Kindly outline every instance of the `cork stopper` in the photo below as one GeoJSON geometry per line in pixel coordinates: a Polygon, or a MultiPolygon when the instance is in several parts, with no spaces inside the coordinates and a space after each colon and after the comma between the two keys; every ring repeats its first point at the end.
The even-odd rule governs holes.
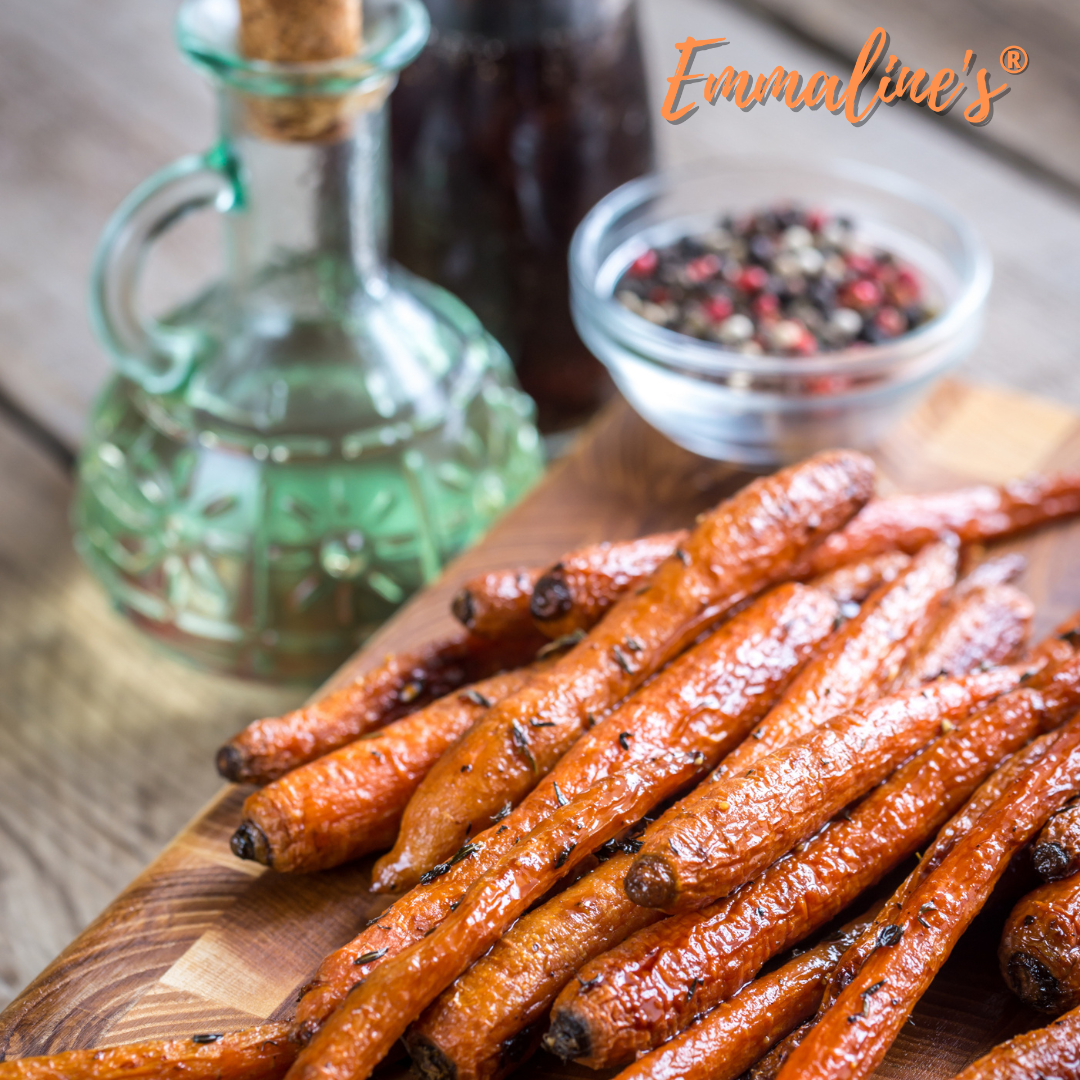
{"type": "MultiPolygon", "coordinates": [[[[240,0],[239,50],[246,58],[278,63],[308,63],[338,59],[354,55],[360,50],[362,22],[361,0],[240,0]]],[[[249,117],[253,127],[263,136],[288,141],[331,141],[346,135],[350,110],[347,96],[313,96],[248,99],[249,117]]]]}

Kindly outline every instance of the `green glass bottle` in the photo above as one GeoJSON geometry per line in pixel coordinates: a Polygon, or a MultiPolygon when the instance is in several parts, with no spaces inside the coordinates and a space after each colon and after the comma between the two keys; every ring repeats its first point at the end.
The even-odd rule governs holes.
{"type": "Polygon", "coordinates": [[[118,370],[96,404],[81,457],[74,515],[77,548],[122,611],[176,652],[219,670],[278,679],[310,679],[324,674],[528,489],[543,468],[531,402],[517,387],[505,353],[460,300],[387,262],[388,182],[385,105],[399,69],[418,53],[428,29],[420,0],[382,0],[365,5],[365,44],[357,56],[314,64],[281,65],[243,59],[235,52],[236,10],[220,0],[187,0],[179,17],[179,41],[186,55],[214,80],[220,107],[220,142],[206,155],[183,159],[139,187],[120,208],[103,237],[93,280],[94,323],[118,370]],[[139,268],[152,239],[190,210],[212,207],[222,215],[226,259],[222,279],[161,321],[144,318],[135,305],[139,268]]]}

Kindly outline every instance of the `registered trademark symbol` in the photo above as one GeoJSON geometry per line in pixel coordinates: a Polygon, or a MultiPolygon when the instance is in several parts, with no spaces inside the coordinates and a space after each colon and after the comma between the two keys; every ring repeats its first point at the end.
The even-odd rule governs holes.
{"type": "Polygon", "coordinates": [[[1000,63],[1002,68],[1011,74],[1017,74],[1023,72],[1028,64],[1028,56],[1024,49],[1015,45],[1005,47],[1000,56],[1000,63]]]}

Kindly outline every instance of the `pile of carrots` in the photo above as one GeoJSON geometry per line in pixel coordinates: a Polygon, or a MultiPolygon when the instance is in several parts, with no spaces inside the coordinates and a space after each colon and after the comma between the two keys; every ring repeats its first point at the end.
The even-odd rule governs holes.
{"type": "Polygon", "coordinates": [[[425,1080],[499,1080],[540,1049],[594,1068],[623,1067],[619,1080],[855,1078],[873,1073],[958,940],[995,891],[1021,889],[1027,865],[1048,879],[1016,905],[1001,942],[1002,974],[1023,1000],[1059,1018],[994,1050],[961,1073],[963,1080],[1080,1076],[1080,615],[1031,647],[1032,602],[1011,583],[1024,567],[1017,555],[976,560],[985,543],[1080,511],[1080,474],[922,496],[874,497],[874,464],[862,454],[834,450],[751,484],[684,531],[574,551],[549,570],[496,571],[468,583],[453,603],[462,631],[413,654],[396,656],[305,709],[253,723],[219,751],[218,768],[228,779],[261,785],[246,801],[232,850],[282,872],[317,870],[380,851],[371,886],[399,897],[352,941],[328,957],[300,996],[294,1020],[239,1032],[0,1062],[0,1080],[177,1076],[200,1080],[365,1080],[401,1040],[425,1080]],[[779,966],[765,966],[823,931],[918,851],[918,863],[894,894],[779,966]]]}

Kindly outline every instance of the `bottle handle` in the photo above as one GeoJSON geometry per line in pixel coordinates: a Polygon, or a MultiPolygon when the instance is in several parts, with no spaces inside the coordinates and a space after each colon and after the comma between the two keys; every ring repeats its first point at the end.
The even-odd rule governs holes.
{"type": "Polygon", "coordinates": [[[137,292],[145,258],[153,242],[190,212],[211,207],[222,214],[237,207],[241,200],[234,162],[221,146],[205,154],[185,156],[148,178],[124,200],[107,225],[97,249],[91,280],[91,314],[95,329],[120,371],[151,393],[166,393],[182,385],[207,342],[202,334],[190,328],[168,326],[140,313],[137,302],[137,292]]]}

